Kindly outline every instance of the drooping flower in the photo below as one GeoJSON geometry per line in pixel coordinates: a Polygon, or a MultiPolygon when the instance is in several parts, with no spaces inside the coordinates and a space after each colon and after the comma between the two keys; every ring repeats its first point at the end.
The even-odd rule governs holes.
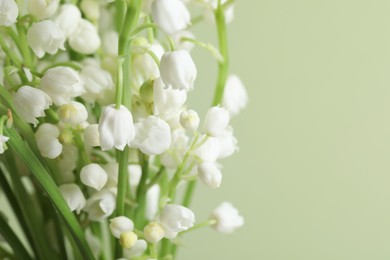
{"type": "Polygon", "coordinates": [[[100,117],[99,126],[100,142],[102,150],[108,150],[114,147],[119,150],[123,150],[126,145],[130,145],[130,142],[134,139],[135,135],[135,129],[132,114],[125,106],[121,105],[119,109],[115,109],[115,105],[110,105],[105,107],[100,117]]]}
{"type": "Polygon", "coordinates": [[[223,202],[213,211],[210,217],[210,219],[215,220],[216,222],[213,226],[213,228],[222,233],[231,233],[236,229],[240,227],[244,224],[244,219],[240,214],[239,216],[239,212],[231,203],[227,202],[223,202]]]}
{"type": "Polygon", "coordinates": [[[200,121],[199,117],[196,111],[192,110],[186,110],[182,112],[180,116],[180,123],[183,128],[190,131],[194,131],[198,128],[200,121]]]}
{"type": "Polygon", "coordinates": [[[88,218],[92,221],[100,221],[108,217],[113,213],[115,209],[116,195],[116,190],[114,189],[104,189],[99,192],[95,193],[87,200],[86,205],[83,210],[87,212],[88,214],[88,218]]]}
{"type": "Polygon", "coordinates": [[[205,133],[209,135],[210,136],[215,137],[222,133],[227,127],[229,123],[230,119],[229,113],[225,108],[217,106],[214,106],[209,109],[205,117],[204,123],[204,127],[205,133]]]}
{"type": "Polygon", "coordinates": [[[75,184],[64,184],[59,187],[59,190],[70,209],[72,211],[76,211],[78,215],[79,214],[86,204],[86,201],[84,196],[80,188],[75,184]]]}
{"type": "Polygon", "coordinates": [[[100,136],[98,128],[98,124],[91,124],[84,129],[83,135],[85,144],[93,147],[100,146],[100,136]]]}
{"type": "Polygon", "coordinates": [[[27,33],[27,40],[30,46],[38,58],[42,58],[47,52],[52,55],[56,54],[59,49],[65,50],[64,44],[65,42],[65,34],[53,21],[49,20],[44,20],[37,23],[33,24],[30,28],[27,33]]]}
{"type": "Polygon", "coordinates": [[[85,54],[91,54],[97,51],[100,47],[101,41],[96,28],[92,23],[85,19],[81,19],[78,24],[76,31],[69,37],[69,44],[72,49],[80,53],[85,54]]]}
{"type": "Polygon", "coordinates": [[[87,121],[88,116],[88,112],[84,105],[82,103],[74,101],[72,101],[68,103],[61,106],[58,110],[58,115],[61,122],[75,126],[79,125],[87,121]]]}
{"type": "Polygon", "coordinates": [[[29,3],[29,13],[33,15],[39,20],[45,19],[50,17],[56,12],[59,5],[60,0],[30,0],[29,3]]]}
{"type": "Polygon", "coordinates": [[[157,218],[157,222],[163,226],[165,233],[165,237],[169,239],[175,238],[179,232],[185,231],[193,226],[195,221],[195,216],[193,212],[189,209],[183,206],[174,204],[167,204],[161,211],[157,218]]]}
{"type": "Polygon", "coordinates": [[[220,159],[228,157],[238,150],[237,140],[235,136],[233,134],[233,127],[229,126],[216,138],[219,144],[220,148],[220,152],[218,156],[218,159],[220,159]]]}
{"type": "Polygon", "coordinates": [[[21,117],[29,123],[33,124],[35,127],[39,121],[35,118],[45,116],[44,110],[48,109],[52,103],[50,97],[43,91],[39,89],[28,86],[21,86],[17,91],[13,99],[16,111],[21,117]]]}
{"type": "Polygon", "coordinates": [[[81,9],[87,18],[92,21],[96,21],[99,19],[100,13],[100,5],[98,1],[92,0],[82,0],[80,6],[81,9]]]}
{"type": "Polygon", "coordinates": [[[114,88],[114,83],[111,74],[105,70],[104,70],[97,66],[88,65],[81,68],[80,76],[83,81],[85,85],[86,92],[82,97],[88,101],[94,102],[97,99],[104,95],[106,90],[110,90],[114,88]]]}
{"type": "Polygon", "coordinates": [[[134,227],[134,224],[132,220],[124,216],[119,216],[110,220],[110,225],[109,225],[112,235],[117,238],[120,238],[120,236],[122,232],[133,231],[134,227]]]}
{"type": "Polygon", "coordinates": [[[10,26],[16,22],[18,16],[19,10],[15,0],[2,0],[0,3],[0,26],[10,26]]]}
{"type": "Polygon", "coordinates": [[[160,64],[160,70],[161,78],[165,85],[170,85],[174,89],[183,89],[188,91],[193,89],[195,80],[197,76],[197,68],[190,55],[187,51],[183,50],[177,50],[175,51],[167,52],[162,56],[160,64]]]}
{"type": "Polygon", "coordinates": [[[191,17],[184,3],[180,0],[160,0],[152,2],[152,15],[153,19],[165,32],[169,34],[173,34],[184,29],[189,25],[191,21],[191,17]]]}
{"type": "Polygon", "coordinates": [[[184,104],[187,98],[187,94],[185,90],[174,89],[170,86],[165,87],[163,82],[160,77],[154,80],[153,88],[154,106],[154,114],[165,118],[169,118],[173,114],[177,113],[177,112],[184,104]]]}
{"type": "Polygon", "coordinates": [[[40,125],[36,133],[35,134],[35,138],[37,142],[38,148],[42,156],[48,158],[53,159],[57,157],[61,154],[62,150],[62,145],[59,141],[58,138],[60,134],[58,127],[52,124],[47,123],[43,123],[45,124],[40,125]]]}
{"type": "Polygon", "coordinates": [[[83,184],[90,187],[94,188],[94,189],[99,191],[100,190],[104,187],[107,182],[108,178],[107,172],[99,165],[94,163],[90,163],[82,168],[80,172],[80,179],[83,184]]]}
{"type": "Polygon", "coordinates": [[[248,95],[244,85],[243,84],[239,77],[235,75],[230,75],[227,80],[224,90],[224,92],[223,96],[222,103],[221,105],[227,109],[229,112],[231,116],[236,115],[243,109],[247,106],[248,100],[248,95]]]}
{"type": "Polygon", "coordinates": [[[213,189],[220,187],[222,179],[222,175],[220,170],[220,166],[216,163],[210,162],[204,162],[198,165],[198,171],[199,177],[203,184],[213,189]]]}
{"type": "Polygon", "coordinates": [[[80,23],[81,17],[81,13],[78,7],[72,4],[63,4],[59,9],[59,10],[58,14],[54,17],[54,21],[58,26],[65,34],[66,38],[68,38],[76,31],[79,21],[80,23]]]}
{"type": "Polygon", "coordinates": [[[158,243],[164,237],[165,233],[164,229],[161,224],[158,223],[154,221],[152,221],[145,226],[143,232],[144,230],[144,235],[146,240],[152,243],[158,243]]]}

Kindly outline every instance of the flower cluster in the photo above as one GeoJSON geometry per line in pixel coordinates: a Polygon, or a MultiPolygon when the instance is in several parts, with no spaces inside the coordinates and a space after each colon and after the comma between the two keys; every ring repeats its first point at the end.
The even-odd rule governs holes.
{"type": "MultiPolygon", "coordinates": [[[[222,233],[231,233],[245,222],[231,203],[223,202],[210,214],[210,218],[197,223],[190,204],[197,181],[212,189],[220,188],[223,178],[221,160],[234,154],[238,148],[231,121],[247,105],[248,97],[245,87],[238,76],[228,73],[228,57],[226,41],[226,24],[233,20],[234,0],[172,0],[92,1],[30,0],[26,1],[2,0],[0,4],[0,64],[1,68],[0,81],[0,148],[1,184],[5,193],[13,191],[6,188],[12,181],[18,203],[38,203],[43,212],[36,212],[27,218],[27,213],[17,217],[32,246],[32,253],[38,258],[46,259],[47,251],[70,254],[78,250],[84,259],[100,258],[109,259],[174,259],[177,241],[185,233],[207,225],[222,233]],[[190,51],[196,46],[203,48],[217,59],[219,70],[213,102],[204,117],[199,116],[195,109],[187,106],[187,98],[196,86],[197,68],[190,51]],[[189,30],[201,21],[215,26],[219,36],[219,48],[198,40],[189,30]],[[41,248],[38,241],[47,240],[54,234],[58,237],[49,250],[41,248]],[[34,228],[51,224],[55,226],[46,232],[34,232],[34,228]],[[48,206],[42,192],[46,193],[53,206],[48,206]],[[65,246],[66,241],[74,241],[72,250],[65,246]],[[115,246],[111,248],[110,232],[115,239],[115,246]],[[28,184],[18,183],[23,175],[28,184]],[[67,225],[61,226],[60,215],[67,225]],[[41,224],[27,224],[22,221],[41,224]]],[[[15,256],[25,257],[31,252],[16,252],[17,246],[9,242],[15,256]]],[[[16,215],[20,205],[13,205],[16,215]]],[[[11,201],[13,194],[6,194],[11,201]]]]}

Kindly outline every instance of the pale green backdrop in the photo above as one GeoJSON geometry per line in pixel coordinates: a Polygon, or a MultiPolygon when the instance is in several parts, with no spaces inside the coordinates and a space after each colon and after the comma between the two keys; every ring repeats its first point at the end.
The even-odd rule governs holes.
{"type": "MultiPolygon", "coordinates": [[[[240,75],[250,94],[250,106],[233,123],[240,147],[240,152],[230,159],[223,161],[224,180],[221,188],[213,192],[200,185],[193,207],[199,221],[203,220],[218,203],[224,200],[232,201],[242,212],[246,221],[245,226],[232,235],[225,236],[208,229],[187,236],[179,259],[190,260],[208,259],[213,260],[247,259],[259,260],[390,260],[390,0],[237,0],[236,19],[229,27],[229,33],[232,62],[231,71],[240,75]]],[[[191,94],[191,106],[198,109],[211,99],[206,97],[213,85],[206,84],[215,78],[215,66],[210,66],[213,62],[201,49],[194,53],[200,71],[195,92],[191,94]]],[[[213,28],[198,30],[197,35],[201,40],[214,36],[213,28]]]]}

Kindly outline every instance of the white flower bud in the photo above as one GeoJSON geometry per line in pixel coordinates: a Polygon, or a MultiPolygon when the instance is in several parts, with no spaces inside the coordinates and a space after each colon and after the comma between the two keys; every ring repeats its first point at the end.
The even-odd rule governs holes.
{"type": "Polygon", "coordinates": [[[40,126],[35,134],[35,137],[37,142],[38,148],[42,156],[48,158],[53,159],[57,157],[61,154],[62,150],[62,144],[58,141],[58,137],[60,133],[59,129],[54,125],[47,123],[45,123],[40,126]]]}
{"type": "Polygon", "coordinates": [[[152,15],[154,22],[160,26],[165,32],[169,34],[173,34],[178,31],[185,29],[191,22],[191,18],[190,14],[185,5],[181,0],[160,0],[152,2],[152,15]]]}
{"type": "Polygon", "coordinates": [[[97,30],[93,24],[87,20],[81,19],[76,30],[69,38],[69,44],[72,49],[80,53],[85,54],[91,54],[95,52],[99,49],[101,42],[100,38],[98,34],[97,30]]]}
{"type": "Polygon", "coordinates": [[[175,238],[179,232],[185,231],[193,226],[195,221],[195,216],[193,212],[189,209],[180,205],[172,204],[167,204],[162,210],[159,215],[157,219],[158,223],[159,223],[163,226],[165,233],[165,237],[169,239],[175,238]]]}
{"type": "Polygon", "coordinates": [[[124,250],[124,255],[127,257],[125,258],[132,259],[141,256],[146,251],[147,247],[147,243],[145,240],[141,239],[139,240],[137,240],[134,246],[129,250],[124,250]]]}
{"type": "Polygon", "coordinates": [[[171,141],[171,131],[168,123],[161,119],[155,116],[150,116],[146,119],[142,119],[137,123],[135,125],[135,130],[136,134],[135,138],[131,144],[132,146],[140,149],[144,153],[150,155],[156,155],[162,153],[170,147],[171,141]]]}
{"type": "Polygon", "coordinates": [[[60,0],[30,0],[29,3],[29,12],[33,15],[39,20],[45,19],[51,17],[56,11],[59,5],[60,0]]]}
{"type": "Polygon", "coordinates": [[[16,93],[13,99],[16,111],[21,117],[29,123],[33,124],[35,127],[39,121],[35,118],[45,116],[44,110],[49,108],[52,103],[50,98],[44,91],[28,86],[21,86],[16,93]]]}
{"type": "Polygon", "coordinates": [[[221,148],[220,144],[217,139],[213,137],[209,137],[204,144],[203,144],[198,148],[195,150],[195,154],[203,161],[211,162],[215,162],[218,158],[221,152],[221,148]]]}
{"type": "Polygon", "coordinates": [[[64,184],[59,187],[59,190],[70,209],[72,211],[76,211],[78,215],[79,214],[86,204],[86,201],[84,196],[80,188],[75,184],[64,184]]]}
{"type": "Polygon", "coordinates": [[[47,70],[41,80],[41,89],[47,93],[55,104],[60,106],[70,102],[72,98],[79,96],[85,91],[81,80],[77,72],[71,68],[67,67],[58,66],[47,70]]]}
{"type": "Polygon", "coordinates": [[[18,16],[19,10],[15,0],[2,0],[0,3],[0,26],[10,26],[16,22],[18,16]]]}
{"type": "Polygon", "coordinates": [[[0,134],[0,154],[3,154],[5,150],[6,145],[5,144],[9,139],[9,137],[5,136],[0,134]]]}
{"type": "MultiPolygon", "coordinates": [[[[227,8],[226,7],[224,13],[225,17],[225,21],[227,24],[231,23],[234,19],[234,4],[230,4],[227,8]]],[[[210,24],[215,23],[215,16],[213,10],[209,9],[206,9],[204,15],[205,20],[210,24]]],[[[205,1],[207,2],[215,9],[217,9],[218,5],[218,0],[209,0],[205,1]]],[[[227,0],[222,0],[221,3],[222,5],[226,3],[227,0]]]]}
{"type": "Polygon", "coordinates": [[[151,220],[155,218],[158,212],[159,208],[160,191],[160,187],[158,184],[154,184],[153,186],[149,188],[146,194],[146,202],[145,213],[145,217],[147,220],[151,220]]]}
{"type": "Polygon", "coordinates": [[[169,86],[165,87],[160,77],[154,80],[153,90],[154,102],[154,115],[164,116],[168,117],[177,112],[184,104],[187,98],[187,94],[185,90],[174,89],[169,86]]]}
{"type": "Polygon", "coordinates": [[[133,231],[134,227],[134,224],[132,220],[124,216],[119,216],[110,220],[110,225],[109,225],[112,235],[117,238],[120,238],[121,233],[131,231],[133,231]]]}
{"type": "Polygon", "coordinates": [[[125,231],[120,234],[119,242],[122,247],[122,248],[126,249],[130,249],[134,247],[138,239],[137,235],[134,232],[130,231],[125,231]]]}
{"type": "Polygon", "coordinates": [[[100,146],[100,137],[98,128],[98,124],[92,124],[88,126],[84,129],[83,137],[84,135],[84,141],[86,145],[94,147],[99,146],[100,146]]]}
{"type": "Polygon", "coordinates": [[[174,169],[172,168],[177,168],[178,166],[182,161],[188,148],[189,137],[185,133],[184,129],[180,128],[178,128],[172,132],[172,138],[171,147],[165,152],[161,155],[161,163],[167,168],[174,169]]]}
{"type": "Polygon", "coordinates": [[[106,190],[108,189],[104,189],[101,191],[93,194],[87,201],[86,205],[84,209],[88,214],[88,218],[92,221],[100,221],[106,218],[111,215],[114,211],[115,210],[116,198],[116,191],[113,190],[115,189],[106,190]]]}
{"type": "Polygon", "coordinates": [[[80,172],[80,178],[81,182],[85,185],[93,188],[97,190],[101,190],[107,182],[108,178],[108,176],[106,172],[100,165],[93,163],[92,163],[83,167],[80,172]]]}
{"type": "Polygon", "coordinates": [[[76,31],[78,24],[81,20],[81,13],[78,7],[72,4],[62,4],[59,10],[59,13],[55,16],[54,21],[58,26],[65,34],[66,38],[68,38],[76,31]]]}
{"type": "MultiPolygon", "coordinates": [[[[136,56],[135,57],[133,62],[134,64],[135,74],[140,76],[141,78],[139,80],[141,83],[145,81],[150,79],[154,79],[160,77],[160,73],[159,68],[155,61],[153,59],[148,53],[145,52],[141,54],[136,56]]],[[[164,49],[161,45],[157,43],[154,43],[150,46],[149,51],[150,51],[159,59],[157,60],[161,60],[161,58],[164,53],[164,49]]]]}
{"type": "Polygon", "coordinates": [[[225,158],[231,156],[234,152],[238,150],[237,141],[237,140],[233,134],[233,127],[229,126],[216,138],[219,143],[220,148],[220,152],[218,156],[218,160],[219,159],[225,158]]]}
{"type": "Polygon", "coordinates": [[[186,110],[182,112],[180,116],[180,123],[183,128],[190,131],[194,131],[198,128],[200,121],[199,117],[196,111],[192,110],[186,110]]]}
{"type": "Polygon", "coordinates": [[[220,187],[222,180],[222,175],[220,170],[220,166],[215,163],[209,162],[204,162],[199,165],[198,166],[198,171],[199,177],[203,184],[213,189],[220,187]]]}
{"type": "Polygon", "coordinates": [[[100,14],[100,10],[99,2],[95,0],[82,0],[80,6],[80,7],[82,11],[86,16],[89,20],[93,21],[97,21],[99,18],[100,14]]]}
{"type": "Polygon", "coordinates": [[[236,229],[240,227],[244,224],[244,218],[241,216],[236,208],[234,208],[232,204],[228,202],[223,202],[213,211],[210,217],[210,219],[217,221],[215,222],[217,223],[212,226],[219,232],[224,233],[231,233],[236,229]]]}
{"type": "Polygon", "coordinates": [[[104,91],[114,89],[114,83],[111,74],[105,70],[104,70],[99,67],[89,65],[83,67],[80,73],[81,78],[85,85],[86,93],[82,96],[87,100],[93,102],[104,94],[104,91]]]}
{"type": "Polygon", "coordinates": [[[239,77],[235,75],[230,75],[227,80],[224,90],[223,98],[222,102],[222,106],[226,108],[230,113],[231,116],[236,115],[243,109],[247,106],[248,100],[248,95],[246,91],[245,87],[239,77]]]}
{"type": "Polygon", "coordinates": [[[82,103],[74,101],[71,101],[70,103],[62,105],[58,110],[58,114],[60,121],[64,123],[69,124],[76,126],[86,122],[86,121],[88,117],[88,112],[84,105],[82,103]]]}
{"type": "Polygon", "coordinates": [[[30,28],[27,33],[27,40],[30,46],[38,58],[42,58],[47,52],[52,55],[56,54],[59,49],[65,50],[64,44],[65,42],[65,34],[53,21],[49,20],[44,20],[37,23],[33,24],[30,28]]]}
{"type": "Polygon", "coordinates": [[[164,229],[159,223],[155,222],[149,222],[144,228],[143,232],[146,240],[152,243],[158,243],[164,237],[165,233],[164,229]]]}
{"type": "Polygon", "coordinates": [[[205,117],[204,126],[205,133],[211,136],[215,137],[221,134],[227,127],[229,123],[230,119],[229,112],[224,108],[218,106],[214,106],[209,109],[205,117]]]}
{"type": "Polygon", "coordinates": [[[114,147],[119,150],[123,150],[125,146],[133,140],[135,136],[135,128],[133,122],[132,114],[125,106],[121,105],[119,109],[115,109],[115,105],[110,105],[105,107],[101,115],[99,122],[99,126],[100,142],[102,150],[108,150],[114,147]]]}
{"type": "Polygon", "coordinates": [[[167,85],[171,85],[173,89],[184,89],[188,91],[193,89],[194,82],[196,78],[197,74],[197,70],[195,65],[190,55],[187,51],[183,50],[176,50],[178,51],[167,52],[162,56],[160,64],[160,72],[162,81],[167,85]]]}

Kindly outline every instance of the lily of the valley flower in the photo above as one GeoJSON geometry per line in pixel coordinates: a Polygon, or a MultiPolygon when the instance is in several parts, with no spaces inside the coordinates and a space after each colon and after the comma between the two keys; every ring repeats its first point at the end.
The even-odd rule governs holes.
{"type": "Polygon", "coordinates": [[[100,146],[100,136],[98,128],[98,124],[91,124],[84,129],[83,135],[85,144],[93,147],[100,146]]]}
{"type": "Polygon", "coordinates": [[[240,214],[239,216],[239,212],[231,203],[227,202],[223,202],[213,211],[210,217],[210,219],[215,220],[216,222],[213,226],[213,228],[222,233],[231,233],[236,229],[240,227],[244,224],[244,219],[240,214]]]}
{"type": "Polygon", "coordinates": [[[99,191],[100,190],[104,187],[107,182],[108,178],[107,172],[99,165],[94,163],[92,163],[83,167],[80,172],[80,179],[83,184],[90,187],[94,188],[94,189],[99,191]]]}
{"type": "Polygon", "coordinates": [[[59,190],[70,209],[72,211],[76,211],[78,215],[79,214],[86,204],[86,201],[84,196],[80,188],[75,184],[64,184],[59,187],[59,190]]]}
{"type": "Polygon", "coordinates": [[[174,89],[183,89],[188,91],[193,89],[195,80],[197,76],[197,71],[196,66],[188,52],[184,50],[176,50],[178,51],[167,52],[162,56],[160,64],[160,70],[161,78],[165,85],[170,85],[174,89]]]}
{"type": "Polygon", "coordinates": [[[187,111],[183,111],[180,116],[180,123],[183,128],[190,131],[194,131],[198,128],[200,121],[199,117],[196,111],[192,110],[185,110],[187,111]]]}
{"type": "Polygon", "coordinates": [[[108,217],[113,213],[115,209],[116,195],[116,190],[114,189],[104,189],[99,192],[95,193],[87,200],[86,205],[83,210],[87,212],[88,214],[88,218],[92,221],[100,221],[108,217]]]}
{"type": "Polygon", "coordinates": [[[5,149],[5,144],[9,139],[9,137],[5,136],[0,134],[0,154],[4,153],[5,149]]]}
{"type": "Polygon", "coordinates": [[[124,216],[119,216],[110,220],[110,225],[109,225],[112,235],[117,238],[120,238],[121,233],[131,231],[133,231],[134,227],[134,224],[132,220],[124,216]]]}
{"type": "Polygon", "coordinates": [[[13,99],[16,111],[21,117],[29,123],[33,124],[35,127],[39,121],[35,118],[45,116],[44,110],[48,109],[52,103],[51,99],[45,92],[39,89],[28,86],[21,86],[16,93],[13,99]]]}
{"type": "Polygon", "coordinates": [[[195,216],[193,212],[189,209],[183,206],[174,204],[167,204],[162,210],[157,218],[157,222],[163,226],[165,233],[165,238],[172,239],[176,237],[178,233],[186,230],[190,228],[194,225],[195,220],[195,216]]]}
{"type": "Polygon", "coordinates": [[[18,16],[19,10],[15,0],[2,0],[0,3],[0,26],[10,26],[15,23],[18,16]]]}
{"type": "Polygon", "coordinates": [[[232,116],[237,114],[243,109],[247,106],[248,100],[248,95],[244,85],[243,84],[239,77],[235,75],[230,75],[227,80],[224,90],[222,105],[224,107],[229,111],[232,116]]]}
{"type": "Polygon", "coordinates": [[[191,17],[184,3],[180,0],[157,0],[152,3],[152,15],[153,19],[165,32],[169,34],[173,34],[184,29],[189,25],[191,21],[191,17]]]}
{"type": "Polygon", "coordinates": [[[199,165],[198,166],[198,172],[200,180],[207,186],[213,189],[220,187],[222,180],[222,175],[220,170],[220,166],[218,164],[210,162],[204,162],[199,165]]]}
{"type": "Polygon", "coordinates": [[[42,156],[48,158],[53,159],[57,157],[61,154],[62,150],[62,145],[59,141],[58,138],[60,134],[58,127],[52,124],[47,123],[43,123],[45,124],[40,125],[36,133],[35,134],[35,138],[37,142],[38,148],[42,156]]]}
{"type": "Polygon", "coordinates": [[[164,229],[162,225],[154,221],[152,221],[145,226],[143,231],[146,240],[152,243],[157,243],[162,239],[164,238],[165,233],[164,229]]]}
{"type": "Polygon", "coordinates": [[[69,44],[72,49],[80,53],[85,54],[91,54],[97,51],[100,47],[101,41],[96,28],[92,23],[85,19],[81,19],[78,24],[76,31],[69,37],[69,44]]]}
{"type": "Polygon", "coordinates": [[[58,110],[58,115],[60,120],[64,123],[69,124],[75,126],[79,125],[87,121],[88,116],[88,112],[84,105],[82,103],[74,101],[72,101],[67,104],[62,105],[58,110]]]}
{"type": "Polygon", "coordinates": [[[154,114],[168,119],[171,115],[176,113],[184,104],[187,98],[187,94],[185,90],[174,89],[170,86],[165,86],[160,77],[154,80],[153,88],[154,106],[154,114]]]}
{"type": "Polygon", "coordinates": [[[79,9],[76,5],[70,4],[63,4],[59,9],[59,13],[55,16],[54,21],[58,26],[65,34],[66,38],[68,38],[76,31],[79,21],[80,23],[81,17],[81,13],[79,9]]]}
{"type": "Polygon", "coordinates": [[[229,112],[224,108],[218,106],[214,106],[209,109],[205,117],[204,123],[204,127],[205,133],[211,136],[215,137],[222,133],[227,127],[229,123],[230,119],[229,112]]]}
{"type": "Polygon", "coordinates": [[[29,3],[29,12],[33,15],[39,20],[45,19],[51,17],[56,11],[59,5],[60,0],[30,0],[29,3]]]}
{"type": "Polygon", "coordinates": [[[56,54],[59,49],[65,50],[64,44],[65,42],[65,34],[53,21],[49,20],[44,20],[37,23],[33,24],[30,28],[27,33],[27,40],[30,46],[38,58],[42,58],[47,52],[52,55],[56,54]]]}
{"type": "Polygon", "coordinates": [[[121,105],[119,109],[115,109],[115,105],[108,105],[103,111],[100,118],[99,122],[99,126],[100,142],[102,150],[108,150],[114,147],[119,150],[123,150],[126,145],[130,145],[130,142],[134,139],[135,135],[135,130],[133,122],[133,118],[131,113],[125,106],[121,105]]]}
{"type": "Polygon", "coordinates": [[[81,78],[85,85],[86,92],[82,97],[89,101],[93,102],[104,94],[106,90],[113,89],[114,83],[111,74],[105,70],[104,70],[97,66],[88,65],[83,67],[80,73],[81,78]]]}

